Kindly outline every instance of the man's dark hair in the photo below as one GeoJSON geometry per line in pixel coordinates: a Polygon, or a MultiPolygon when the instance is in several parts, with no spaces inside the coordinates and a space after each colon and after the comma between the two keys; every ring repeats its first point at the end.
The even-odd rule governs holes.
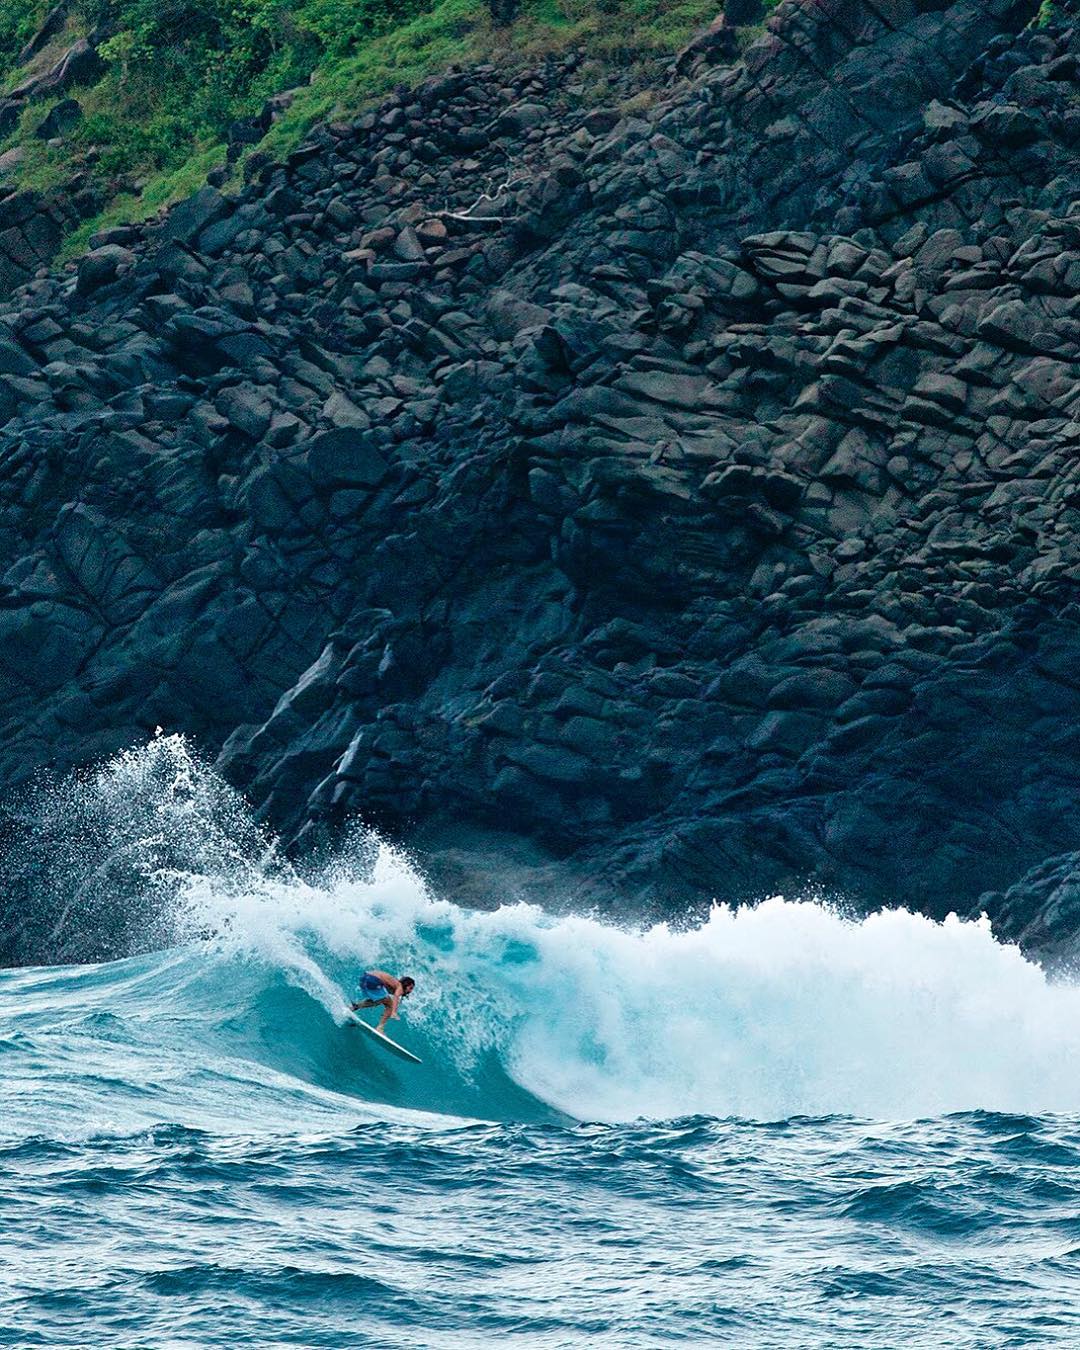
{"type": "Polygon", "coordinates": [[[415,980],[410,976],[400,976],[400,982],[405,992],[410,992],[415,986],[415,980]]]}

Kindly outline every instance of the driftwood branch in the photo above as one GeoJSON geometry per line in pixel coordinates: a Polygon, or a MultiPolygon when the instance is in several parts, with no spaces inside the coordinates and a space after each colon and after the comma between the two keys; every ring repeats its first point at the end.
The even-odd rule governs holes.
{"type": "Polygon", "coordinates": [[[452,220],[468,224],[501,225],[506,223],[506,218],[495,216],[472,216],[465,213],[446,211],[437,212],[437,218],[452,220]]]}
{"type": "Polygon", "coordinates": [[[513,218],[500,215],[472,215],[484,203],[494,203],[506,192],[521,183],[527,181],[527,173],[517,173],[509,176],[493,190],[486,190],[477,197],[472,204],[460,211],[445,210],[437,213],[439,218],[453,220],[461,223],[498,226],[506,224],[508,220],[513,218]]]}

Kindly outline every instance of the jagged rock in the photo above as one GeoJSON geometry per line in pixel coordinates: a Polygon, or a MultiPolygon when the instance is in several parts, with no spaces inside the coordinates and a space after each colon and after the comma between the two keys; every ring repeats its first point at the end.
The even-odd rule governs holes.
{"type": "Polygon", "coordinates": [[[0,373],[11,375],[34,375],[38,368],[36,364],[9,331],[0,329],[0,373]]]}
{"type": "Polygon", "coordinates": [[[618,125],[620,118],[618,111],[613,108],[593,108],[586,113],[583,122],[584,128],[593,136],[602,136],[607,134],[618,125]]]}
{"type": "Polygon", "coordinates": [[[7,137],[16,129],[26,105],[23,98],[9,97],[0,99],[0,137],[7,137]]]}
{"type": "Polygon", "coordinates": [[[272,414],[272,403],[263,391],[249,385],[242,385],[225,389],[218,397],[216,405],[218,412],[238,430],[251,439],[257,441],[263,437],[269,428],[272,414]]]}
{"type": "Polygon", "coordinates": [[[487,313],[496,336],[505,340],[513,338],[522,332],[550,324],[552,316],[549,310],[500,289],[495,289],[487,302],[487,313]]]}
{"type": "Polygon", "coordinates": [[[158,232],[162,241],[171,241],[188,245],[205,230],[225,215],[229,208],[227,201],[216,188],[205,187],[169,212],[158,232]]]}
{"type": "Polygon", "coordinates": [[[396,235],[393,241],[392,250],[395,256],[400,260],[407,263],[425,261],[426,256],[424,249],[416,232],[411,226],[407,226],[396,235]]]}
{"type": "Polygon", "coordinates": [[[352,486],[366,488],[377,486],[387,473],[388,463],[369,435],[361,430],[343,429],[321,433],[308,444],[307,459],[312,480],[319,486],[352,486]]]}
{"type": "Polygon", "coordinates": [[[1040,124],[1037,118],[1016,105],[995,105],[977,111],[971,122],[972,129],[981,137],[991,143],[1004,147],[1020,146],[1036,139],[1040,131],[1040,124]]]}
{"type": "Polygon", "coordinates": [[[92,85],[105,73],[105,62],[87,39],[79,38],[48,71],[25,81],[11,91],[13,98],[39,98],[56,95],[77,86],[92,85]]]}
{"type": "Polygon", "coordinates": [[[987,893],[981,896],[971,910],[973,915],[988,914],[1001,940],[1022,942],[1025,947],[1062,959],[1068,964],[1074,963],[1080,943],[1080,854],[1071,853],[1044,861],[1003,893],[987,893]]]}
{"type": "MultiPolygon", "coordinates": [[[[710,65],[733,58],[738,50],[737,27],[744,23],[756,21],[741,15],[753,13],[755,6],[752,0],[744,0],[741,5],[724,4],[724,12],[679,52],[676,58],[674,68],[677,74],[685,75],[698,65],[710,65]]],[[[761,8],[760,2],[757,6],[759,13],[761,8]]]]}
{"type": "Polygon", "coordinates": [[[62,31],[71,11],[71,0],[60,0],[46,15],[34,34],[19,52],[18,63],[24,66],[35,56],[55,37],[62,31]]]}
{"type": "Polygon", "coordinates": [[[516,136],[544,122],[550,114],[544,105],[524,102],[504,111],[498,120],[497,129],[498,134],[504,136],[516,136]]]}

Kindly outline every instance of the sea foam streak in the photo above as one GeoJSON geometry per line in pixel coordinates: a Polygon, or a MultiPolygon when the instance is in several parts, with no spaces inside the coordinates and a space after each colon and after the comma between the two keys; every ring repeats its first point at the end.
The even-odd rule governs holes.
{"type": "MultiPolygon", "coordinates": [[[[187,864],[168,868],[172,931],[181,950],[134,958],[150,977],[142,994],[132,992],[129,961],[102,967],[94,1004],[119,1018],[152,1015],[160,1055],[182,1049],[264,1065],[294,1081],[399,1106],[502,1119],[536,1119],[551,1109],[585,1120],[665,1119],[694,1113],[767,1119],[835,1113],[895,1119],[972,1109],[1042,1112],[1080,1109],[1080,989],[1049,980],[1015,949],[997,944],[986,923],[934,922],[903,911],[886,911],[854,922],[819,904],[776,899],[738,911],[718,907],[697,927],[622,928],[587,916],[554,916],[520,903],[489,912],[465,910],[433,895],[399,853],[369,840],[362,867],[339,861],[317,884],[223,848],[216,834],[205,872],[192,865],[189,820],[187,864]],[[373,965],[414,974],[419,982],[397,1034],[427,1061],[422,1072],[372,1062],[372,1049],[351,1043],[344,1025],[347,998],[361,969],[373,965]]],[[[183,763],[188,753],[176,743],[167,751],[183,763]]],[[[162,893],[160,868],[151,883],[162,893]]]]}

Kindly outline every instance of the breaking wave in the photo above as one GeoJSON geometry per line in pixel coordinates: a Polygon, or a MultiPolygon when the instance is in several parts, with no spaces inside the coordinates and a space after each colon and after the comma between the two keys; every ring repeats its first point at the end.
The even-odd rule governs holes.
{"type": "Polygon", "coordinates": [[[903,911],[886,911],[855,921],[818,904],[775,899],[736,912],[719,906],[697,927],[626,927],[520,904],[474,912],[437,897],[401,855],[370,837],[315,881],[297,876],[244,814],[239,801],[194,762],[180,739],[165,738],[122,758],[65,800],[92,837],[122,854],[96,863],[96,882],[67,895],[54,873],[56,916],[73,943],[81,925],[155,950],[95,965],[14,970],[0,977],[0,1016],[62,1074],[108,1060],[113,1078],[130,1062],[145,1078],[126,1100],[134,1121],[165,1119],[199,1124],[201,1113],[278,1113],[282,1096],[322,1109],[412,1110],[500,1120],[672,1118],[691,1114],[768,1119],[831,1114],[897,1119],[974,1109],[1039,1112],[1080,1110],[1080,989],[1052,982],[1014,948],[997,944],[986,922],[934,921],[903,911]],[[371,965],[414,974],[418,983],[396,1033],[425,1060],[421,1069],[392,1062],[348,1027],[347,1003],[360,971],[371,965]],[[124,885],[98,909],[119,867],[124,885]]]}

